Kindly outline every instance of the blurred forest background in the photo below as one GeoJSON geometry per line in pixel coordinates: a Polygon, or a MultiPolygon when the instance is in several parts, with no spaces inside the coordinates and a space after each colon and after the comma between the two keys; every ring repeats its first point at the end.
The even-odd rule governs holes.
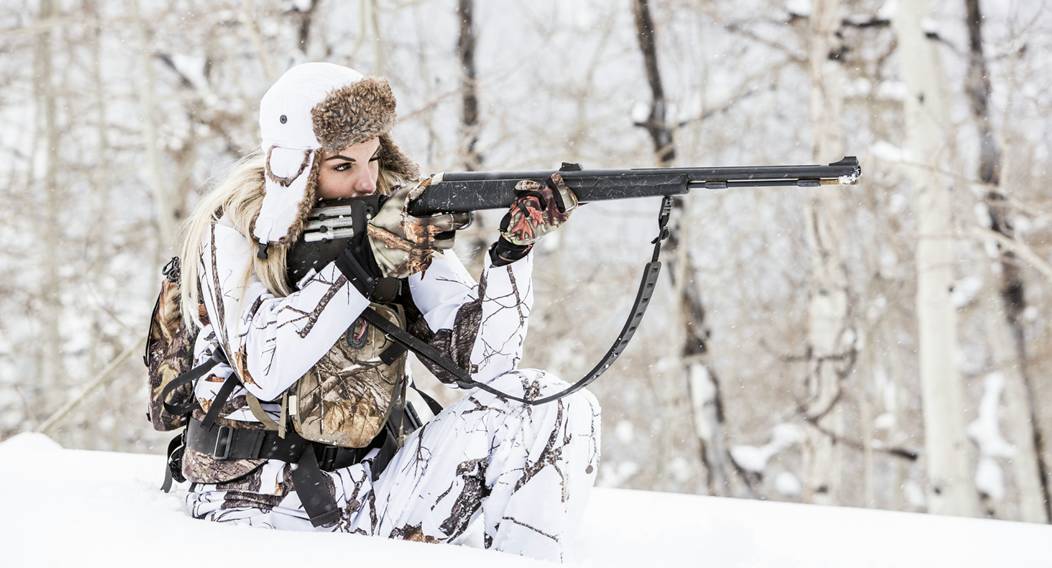
{"type": "MultiPolygon", "coordinates": [[[[570,160],[591,168],[826,163],[857,154],[864,168],[860,185],[840,188],[700,191],[676,201],[676,236],[665,245],[663,281],[639,332],[618,364],[591,388],[603,403],[605,427],[599,485],[1049,522],[1052,451],[1052,204],[1048,141],[1052,138],[1052,6],[1039,0],[735,0],[532,0],[235,0],[6,0],[0,11],[0,440],[22,431],[44,431],[66,447],[162,453],[171,434],[153,432],[145,419],[145,372],[140,359],[147,319],[183,216],[229,165],[258,145],[257,104],[268,84],[293,63],[323,59],[389,78],[400,102],[395,138],[427,171],[548,169],[570,160]]],[[[578,379],[605,352],[626,316],[656,229],[657,199],[586,205],[536,252],[537,299],[524,364],[578,379]]],[[[477,272],[500,215],[488,213],[458,238],[457,253],[477,272]]],[[[458,393],[430,383],[447,402],[458,393]]]]}

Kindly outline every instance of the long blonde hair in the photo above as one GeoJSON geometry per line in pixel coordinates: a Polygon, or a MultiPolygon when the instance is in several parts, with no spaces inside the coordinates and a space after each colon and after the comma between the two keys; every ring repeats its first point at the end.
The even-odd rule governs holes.
{"type": "MultiPolygon", "coordinates": [[[[234,164],[220,183],[202,198],[184,224],[181,250],[180,306],[185,324],[190,328],[200,328],[199,293],[200,259],[203,241],[207,231],[225,214],[233,226],[254,247],[255,243],[251,236],[251,224],[261,209],[264,196],[264,154],[258,151],[245,156],[234,164]]],[[[242,277],[243,284],[247,282],[252,272],[274,296],[286,296],[292,291],[287,279],[286,258],[288,247],[271,245],[266,259],[261,259],[252,253],[250,268],[242,277]]],[[[376,188],[383,195],[388,195],[390,191],[402,179],[381,165],[376,188]]]]}

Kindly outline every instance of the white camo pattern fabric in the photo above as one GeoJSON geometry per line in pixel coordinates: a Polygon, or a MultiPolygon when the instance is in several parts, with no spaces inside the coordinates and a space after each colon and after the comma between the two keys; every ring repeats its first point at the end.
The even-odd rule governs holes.
{"type": "MultiPolygon", "coordinates": [[[[597,470],[600,453],[600,406],[586,389],[546,405],[529,406],[474,389],[412,434],[376,481],[371,480],[372,455],[362,462],[327,474],[343,517],[333,526],[313,528],[292,485],[289,463],[270,459],[247,475],[221,484],[195,483],[185,499],[188,512],[196,518],[270,528],[342,532],[442,543],[459,541],[472,521],[481,514],[485,547],[553,561],[566,561],[597,470]]],[[[201,286],[209,322],[199,335],[194,356],[203,360],[220,341],[228,354],[238,353],[249,379],[232,393],[223,417],[231,420],[256,421],[242,401],[246,390],[265,402],[277,399],[326,352],[369,303],[332,265],[304,278],[297,291],[286,297],[273,297],[253,275],[241,282],[253,251],[247,239],[221,220],[206,241],[201,260],[201,286]]],[[[513,395],[538,398],[565,388],[567,383],[540,369],[519,369],[532,301],[532,253],[508,266],[485,268],[477,284],[450,250],[436,257],[429,269],[408,279],[412,300],[439,344],[471,361],[472,377],[513,395]]],[[[220,364],[211,377],[199,382],[194,392],[205,409],[209,405],[231,368],[220,364]]],[[[263,402],[266,412],[277,419],[277,404],[263,402]]]]}

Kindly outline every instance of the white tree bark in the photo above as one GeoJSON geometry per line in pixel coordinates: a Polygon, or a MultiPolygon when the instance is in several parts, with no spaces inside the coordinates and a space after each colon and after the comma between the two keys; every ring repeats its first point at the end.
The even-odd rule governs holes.
{"type": "Polygon", "coordinates": [[[1047,523],[1046,504],[1040,478],[1034,438],[1034,427],[1031,421],[1028,392],[1016,358],[1011,330],[1002,317],[996,298],[989,298],[984,313],[988,341],[999,372],[1005,377],[1004,390],[1002,396],[1003,411],[1001,415],[1007,440],[1015,449],[1009,461],[1012,474],[1018,493],[1019,508],[1016,515],[1004,516],[1002,506],[995,504],[998,518],[1008,518],[1030,522],[1047,523]]]}
{"type": "MultiPolygon", "coordinates": [[[[844,191],[819,191],[812,193],[807,213],[807,234],[812,253],[808,335],[809,351],[807,418],[826,431],[842,432],[843,415],[839,402],[841,383],[854,361],[854,334],[850,317],[848,278],[840,250],[844,232],[841,221],[845,218],[844,191]]],[[[813,157],[817,164],[829,162],[844,154],[840,124],[844,72],[840,63],[830,55],[839,51],[840,40],[835,36],[840,24],[840,0],[816,0],[813,4],[810,22],[809,70],[811,79],[811,117],[813,129],[813,157]]],[[[839,448],[828,435],[813,427],[808,429],[804,453],[805,498],[818,503],[839,503],[841,460],[839,448]]]]}
{"type": "Polygon", "coordinates": [[[921,22],[929,13],[927,0],[899,3],[893,22],[898,42],[898,57],[906,90],[905,109],[907,168],[917,192],[915,211],[918,228],[918,241],[915,256],[917,272],[917,305],[920,369],[923,400],[926,449],[928,508],[932,513],[974,516],[979,512],[977,494],[971,479],[970,449],[965,433],[965,398],[958,366],[957,314],[950,298],[953,281],[954,244],[952,208],[953,180],[943,172],[954,169],[953,136],[943,89],[943,77],[935,44],[925,37],[921,22]]]}
{"type": "MultiPolygon", "coordinates": [[[[478,148],[479,137],[481,129],[476,54],[477,27],[474,18],[475,12],[475,0],[458,0],[457,13],[459,24],[459,33],[456,46],[457,55],[460,63],[461,105],[461,116],[459,133],[460,143],[458,159],[467,171],[475,171],[483,168],[484,158],[478,148]]],[[[473,273],[481,273],[488,251],[492,231],[481,214],[476,213],[472,225],[462,233],[472,253],[467,263],[473,273]]]]}
{"type": "MultiPolygon", "coordinates": [[[[104,242],[104,235],[110,225],[111,213],[110,199],[112,184],[110,173],[110,146],[107,96],[103,72],[104,57],[102,44],[103,38],[103,24],[101,11],[96,2],[89,0],[84,3],[85,17],[94,18],[99,22],[91,41],[91,75],[97,112],[97,151],[96,166],[92,170],[92,195],[90,214],[97,222],[92,228],[88,238],[90,242],[104,242]]],[[[87,370],[95,370],[99,362],[99,353],[103,343],[100,320],[95,318],[92,325],[92,331],[88,346],[87,370]]],[[[98,261],[92,259],[93,265],[98,261]]]]}
{"type": "MultiPolygon", "coordinates": [[[[1021,315],[1027,307],[1026,289],[1019,260],[1013,250],[999,246],[997,250],[999,273],[988,275],[988,281],[999,281],[999,294],[1002,306],[991,305],[986,313],[991,347],[995,361],[1001,362],[999,369],[1006,379],[1004,398],[1004,419],[1008,435],[1017,450],[1011,461],[1014,480],[1018,489],[1019,505],[1018,518],[1023,521],[1048,523],[1049,494],[1044,479],[1046,467],[1041,458],[1035,396],[1032,380],[1027,371],[1027,352],[1021,315]]],[[[979,191],[987,208],[991,230],[1010,239],[1015,235],[1007,204],[1006,188],[1001,187],[1002,152],[994,132],[990,103],[992,88],[982,35],[983,17],[979,0],[965,0],[966,22],[969,32],[970,56],[965,88],[979,135],[979,191]]]]}
{"type": "MultiPolygon", "coordinates": [[[[260,26],[260,17],[256,12],[254,0],[241,0],[240,18],[256,52],[267,84],[271,83],[278,78],[278,73],[270,57],[267,44],[260,26]]],[[[138,0],[134,0],[136,15],[138,14],[138,0]]]]}
{"type": "Polygon", "coordinates": [[[155,260],[156,265],[168,252],[172,252],[178,228],[176,221],[174,191],[162,170],[161,161],[161,143],[156,121],[156,106],[154,70],[151,60],[152,51],[147,23],[141,16],[138,0],[131,0],[130,6],[138,33],[137,63],[139,71],[136,83],[140,108],[142,113],[142,134],[146,157],[146,169],[145,174],[153,196],[158,230],[158,253],[155,260]]]}
{"type": "MultiPolygon", "coordinates": [[[[58,274],[64,248],[59,238],[62,227],[58,194],[58,157],[64,152],[60,145],[60,134],[57,122],[56,93],[54,86],[52,33],[49,27],[37,35],[34,57],[34,88],[36,99],[37,135],[43,134],[43,144],[35,144],[34,160],[39,169],[40,179],[34,179],[44,200],[38,204],[42,208],[40,229],[42,233],[41,278],[39,289],[42,307],[40,318],[42,325],[41,360],[41,380],[31,388],[37,397],[32,404],[45,402],[50,390],[63,387],[67,376],[65,367],[60,323],[62,319],[61,291],[64,280],[58,274]]],[[[43,22],[56,16],[52,0],[42,0],[39,17],[43,22]]]]}
{"type": "MultiPolygon", "coordinates": [[[[683,342],[679,351],[682,372],[690,392],[692,418],[700,447],[699,455],[707,475],[706,485],[710,495],[741,495],[741,485],[734,476],[725,438],[723,406],[719,377],[711,364],[708,350],[711,332],[707,320],[707,313],[699,288],[692,282],[696,264],[685,243],[690,242],[685,233],[687,224],[681,221],[689,209],[683,197],[675,196],[671,205],[670,235],[663,247],[674,296],[679,303],[677,327],[684,331],[683,342]]],[[[670,167],[675,159],[676,147],[658,62],[656,35],[648,0],[634,0],[633,9],[637,37],[652,98],[647,121],[636,124],[646,129],[651,138],[658,166],[670,167]]],[[[745,490],[752,492],[746,481],[745,490]]]]}
{"type": "Polygon", "coordinates": [[[374,70],[377,75],[386,75],[387,61],[386,53],[387,49],[383,38],[384,34],[384,30],[381,23],[379,2],[376,0],[368,0],[368,9],[372,26],[371,35],[373,40],[374,62],[374,70]]]}

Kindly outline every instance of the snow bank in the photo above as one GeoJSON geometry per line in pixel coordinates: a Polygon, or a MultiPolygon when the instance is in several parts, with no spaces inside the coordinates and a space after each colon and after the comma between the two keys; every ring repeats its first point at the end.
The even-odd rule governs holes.
{"type": "MultiPolygon", "coordinates": [[[[0,501],[8,507],[0,526],[4,546],[0,558],[4,567],[75,565],[133,567],[218,565],[229,560],[245,566],[305,566],[354,565],[411,565],[472,567],[539,566],[548,564],[464,546],[433,545],[340,534],[278,532],[220,525],[192,520],[183,514],[179,495],[166,495],[157,490],[163,460],[160,456],[62,450],[44,436],[22,435],[0,444],[0,501]]],[[[789,567],[846,566],[1052,566],[1052,527],[1007,522],[598,488],[590,504],[580,549],[585,565],[598,567],[683,566],[768,566],[789,567]]]]}

